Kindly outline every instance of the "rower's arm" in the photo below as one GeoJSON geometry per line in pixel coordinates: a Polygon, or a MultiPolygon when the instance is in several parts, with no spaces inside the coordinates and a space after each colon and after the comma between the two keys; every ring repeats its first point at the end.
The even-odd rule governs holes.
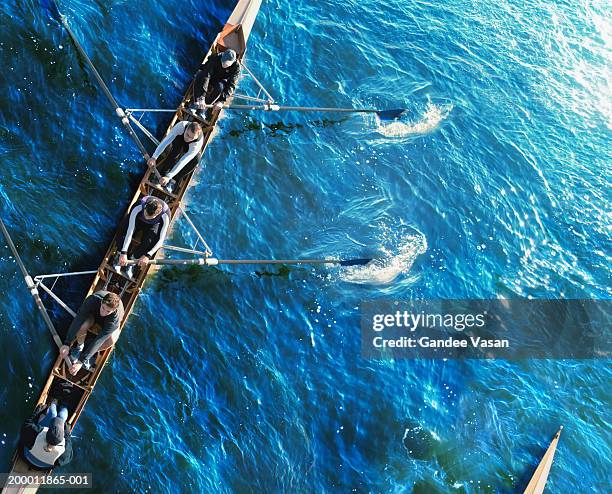
{"type": "Polygon", "coordinates": [[[207,91],[210,80],[210,75],[205,73],[199,72],[196,76],[194,83],[194,100],[196,101],[203,96],[205,96],[207,91]]]}
{"type": "Polygon", "coordinates": [[[73,458],[73,454],[72,439],[70,435],[70,432],[68,428],[68,424],[65,424],[65,429],[64,433],[65,441],[65,449],[62,455],[56,460],[55,465],[58,466],[63,466],[68,464],[73,458]]]}
{"type": "Polygon", "coordinates": [[[20,434],[20,445],[28,449],[32,448],[40,431],[40,429],[36,423],[29,421],[27,421],[22,427],[20,434]]]}
{"type": "Polygon", "coordinates": [[[175,165],[166,175],[167,178],[171,179],[185,166],[193,159],[196,158],[203,145],[203,136],[194,143],[190,144],[188,151],[179,159],[175,165]]]}
{"type": "Polygon", "coordinates": [[[151,259],[162,245],[166,237],[170,222],[170,218],[169,214],[163,214],[162,218],[163,222],[157,243],[146,253],[151,259]]]}
{"type": "Polygon", "coordinates": [[[152,156],[154,159],[158,159],[159,157],[164,151],[174,138],[183,132],[188,123],[185,121],[181,121],[175,125],[164,139],[160,142],[152,156]]]}
{"type": "Polygon", "coordinates": [[[20,435],[20,445],[31,449],[35,442],[36,438],[42,429],[38,425],[38,421],[41,416],[46,410],[46,405],[38,405],[32,415],[25,422],[22,427],[20,435]]]}
{"type": "Polygon", "coordinates": [[[221,101],[225,101],[234,91],[236,87],[239,78],[240,72],[238,62],[234,63],[235,68],[232,74],[228,79],[224,87],[221,97],[221,101]]]}
{"type": "Polygon", "coordinates": [[[196,100],[202,96],[205,96],[207,91],[210,80],[211,74],[211,60],[207,60],[206,64],[202,65],[196,74],[194,81],[194,100],[196,100]]]}
{"type": "Polygon", "coordinates": [[[124,241],[121,250],[121,254],[127,254],[127,251],[131,242],[135,227],[136,217],[139,212],[144,208],[140,204],[133,208],[130,214],[127,231],[126,232],[124,241]]]}

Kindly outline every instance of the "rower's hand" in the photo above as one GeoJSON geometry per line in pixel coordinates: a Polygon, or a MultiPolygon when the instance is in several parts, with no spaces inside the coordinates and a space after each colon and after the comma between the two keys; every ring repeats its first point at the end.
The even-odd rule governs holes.
{"type": "Polygon", "coordinates": [[[170,180],[171,179],[165,176],[160,178],[159,183],[162,187],[166,186],[169,182],[170,180]]]}
{"type": "Polygon", "coordinates": [[[68,355],[69,351],[69,346],[67,345],[62,345],[59,350],[59,353],[62,358],[64,358],[68,355]]]}
{"type": "Polygon", "coordinates": [[[81,361],[77,361],[69,368],[69,372],[71,375],[75,375],[78,373],[82,366],[83,365],[81,361]]]}
{"type": "Polygon", "coordinates": [[[214,109],[220,111],[223,107],[223,102],[217,102],[216,104],[215,102],[214,109]]]}
{"type": "Polygon", "coordinates": [[[138,261],[138,266],[142,267],[147,265],[150,259],[148,255],[143,255],[138,261]]]}
{"type": "Polygon", "coordinates": [[[119,257],[119,265],[122,266],[126,266],[128,261],[128,259],[127,254],[121,254],[119,257]]]}
{"type": "Polygon", "coordinates": [[[147,166],[150,168],[152,168],[156,166],[156,159],[154,158],[149,158],[147,161],[147,166]]]}
{"type": "Polygon", "coordinates": [[[195,104],[198,109],[203,110],[205,107],[206,106],[205,99],[204,97],[201,97],[196,100],[195,104]]]}

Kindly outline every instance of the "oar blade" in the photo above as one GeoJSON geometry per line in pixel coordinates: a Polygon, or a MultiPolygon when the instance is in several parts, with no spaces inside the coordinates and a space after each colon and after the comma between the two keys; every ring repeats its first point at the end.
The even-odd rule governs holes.
{"type": "Polygon", "coordinates": [[[362,258],[358,259],[352,259],[340,261],[339,265],[344,266],[351,266],[366,265],[372,261],[374,259],[370,258],[362,258]]]}
{"type": "Polygon", "coordinates": [[[386,110],[378,111],[376,113],[381,120],[393,120],[397,119],[403,115],[407,110],[408,109],[394,109],[390,110],[386,110]]]}
{"type": "Polygon", "coordinates": [[[57,21],[60,22],[61,18],[61,14],[55,0],[41,0],[41,4],[43,8],[47,11],[50,16],[57,21]]]}

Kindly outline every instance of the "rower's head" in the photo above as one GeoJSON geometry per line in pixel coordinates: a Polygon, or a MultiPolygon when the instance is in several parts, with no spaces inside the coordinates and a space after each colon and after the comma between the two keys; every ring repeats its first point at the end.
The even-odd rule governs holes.
{"type": "Polygon", "coordinates": [[[64,420],[58,417],[57,417],[52,420],[51,424],[48,429],[45,438],[47,443],[44,448],[49,452],[55,450],[58,445],[64,440],[64,420]]]}
{"type": "Polygon", "coordinates": [[[231,49],[228,49],[221,53],[221,63],[223,68],[228,68],[233,65],[236,61],[237,59],[237,55],[235,51],[231,49]]]}
{"type": "Polygon", "coordinates": [[[109,292],[103,297],[102,302],[100,308],[100,316],[105,317],[115,312],[119,306],[121,301],[119,296],[115,293],[109,292]]]}
{"type": "Polygon", "coordinates": [[[161,200],[155,197],[149,197],[146,202],[144,206],[144,215],[146,219],[152,219],[156,217],[161,213],[163,209],[163,205],[161,200]]]}
{"type": "Polygon", "coordinates": [[[184,138],[186,142],[189,142],[199,138],[202,133],[202,129],[201,125],[197,122],[192,122],[187,125],[184,134],[184,138]]]}

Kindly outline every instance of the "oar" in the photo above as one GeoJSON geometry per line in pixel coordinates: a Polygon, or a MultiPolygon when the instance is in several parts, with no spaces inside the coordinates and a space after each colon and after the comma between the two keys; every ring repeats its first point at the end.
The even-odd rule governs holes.
{"type": "Polygon", "coordinates": [[[136,144],[146,160],[150,157],[146,149],[136,134],[129,121],[124,111],[115,99],[94,65],[83,48],[78,39],[70,27],[67,20],[66,16],[61,14],[55,0],[42,0],[42,4],[56,21],[62,24],[68,33],[79,53],[83,58],[87,64],[105,95],[113,107],[115,112],[136,144]]]}
{"type": "MultiPolygon", "coordinates": [[[[374,113],[382,120],[393,120],[398,118],[405,113],[408,109],[401,109],[381,110],[365,108],[343,108],[321,107],[282,106],[274,104],[254,105],[232,104],[228,105],[224,105],[223,109],[250,111],[290,111],[313,112],[326,112],[349,113],[374,113]]],[[[205,105],[211,107],[214,105],[205,105]]]]}
{"type": "MultiPolygon", "coordinates": [[[[337,264],[341,266],[347,266],[366,265],[374,259],[372,258],[361,258],[344,260],[336,259],[287,259],[237,260],[226,260],[209,257],[207,258],[181,259],[157,259],[149,260],[147,264],[152,265],[201,265],[212,266],[221,264],[242,265],[277,264],[310,264],[314,265],[323,264],[337,264]]],[[[136,264],[138,260],[129,260],[127,264],[136,264]]]]}
{"type": "MultiPolygon", "coordinates": [[[[3,221],[0,218],[0,228],[15,259],[22,273],[28,288],[48,328],[52,335],[54,341],[59,349],[63,344],[43,304],[36,286],[33,281],[20,257],[18,252],[3,221]]],[[[72,365],[68,358],[64,356],[64,359],[68,365],[72,365]]]]}

